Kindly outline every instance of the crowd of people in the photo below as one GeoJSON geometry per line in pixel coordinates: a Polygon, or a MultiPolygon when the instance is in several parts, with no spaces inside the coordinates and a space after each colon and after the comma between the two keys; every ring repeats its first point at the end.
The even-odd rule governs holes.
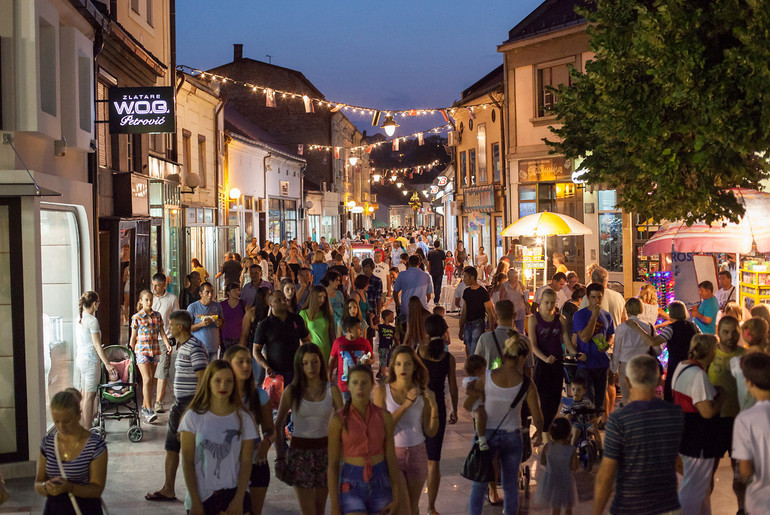
{"type": "MultiPolygon", "coordinates": [[[[611,513],[709,513],[714,471],[724,454],[729,452],[735,472],[733,486],[741,513],[764,513],[770,505],[770,356],[767,307],[759,304],[746,317],[733,301],[730,272],[721,272],[719,292],[708,281],[698,285],[703,302],[689,310],[677,300],[663,310],[648,284],[629,300],[608,287],[608,272],[595,264],[588,268],[584,286],[561,254],[554,255],[556,270],[549,283],[530,293],[506,256],[493,266],[483,251],[474,255],[474,267],[460,241],[452,255],[429,229],[365,231],[355,238],[372,246],[371,256],[362,260],[352,252],[352,237],[333,245],[324,239],[247,245],[245,257],[230,253],[212,278],[197,258],[179,298],[167,291],[163,274],[152,276],[152,291],[142,291],[131,322],[130,344],[142,379],[142,417],[151,425],[166,408],[165,397],[170,381],[174,399],[169,411],[163,486],[145,497],[152,502],[176,501],[175,481],[180,462],[187,489],[185,505],[189,513],[262,513],[271,476],[267,453],[274,447],[274,476],[293,487],[301,514],[321,514],[330,503],[332,513],[418,513],[419,498],[427,491],[428,513],[436,514],[443,442],[447,424],[457,423],[459,400],[473,419],[478,447],[495,455],[504,514],[518,513],[520,464],[543,439],[536,505],[569,514],[578,501],[572,472],[577,468],[576,444],[583,433],[594,438],[602,456],[594,491],[595,514],[602,513],[612,496],[611,513]],[[459,310],[459,339],[464,348],[464,392],[459,391],[446,308],[459,310]],[[666,367],[657,357],[666,349],[666,367]],[[208,281],[222,280],[222,289],[208,281]]],[[[78,325],[77,390],[60,391],[50,402],[56,431],[42,441],[35,487],[51,513],[102,513],[100,498],[106,481],[107,445],[90,431],[101,367],[112,377],[118,372],[104,353],[97,318],[98,294],[86,291],[81,298],[78,325]]],[[[501,503],[497,480],[473,483],[467,513],[480,514],[485,502],[501,503]]]]}

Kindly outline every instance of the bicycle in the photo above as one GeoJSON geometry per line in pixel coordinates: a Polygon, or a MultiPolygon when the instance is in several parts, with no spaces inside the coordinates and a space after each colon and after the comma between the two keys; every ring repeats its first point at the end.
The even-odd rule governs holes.
{"type": "MultiPolygon", "coordinates": [[[[593,434],[589,433],[587,427],[589,425],[580,423],[580,433],[576,446],[578,450],[578,460],[583,470],[590,473],[594,466],[600,459],[600,454],[598,444],[593,434]]],[[[569,413],[573,416],[591,416],[604,412],[600,410],[585,408],[571,409],[569,413]]]]}

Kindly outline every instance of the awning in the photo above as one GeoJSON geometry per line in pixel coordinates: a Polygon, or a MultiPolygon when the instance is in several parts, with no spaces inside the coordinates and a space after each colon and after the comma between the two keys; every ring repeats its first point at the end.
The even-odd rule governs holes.
{"type": "Polygon", "coordinates": [[[28,183],[0,183],[0,197],[33,197],[56,196],[61,196],[61,193],[43,187],[39,187],[34,184],[28,183]]]}

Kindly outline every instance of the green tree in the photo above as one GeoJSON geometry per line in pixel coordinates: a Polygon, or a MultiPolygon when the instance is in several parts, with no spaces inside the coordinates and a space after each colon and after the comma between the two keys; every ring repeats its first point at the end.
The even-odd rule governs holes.
{"type": "Polygon", "coordinates": [[[591,9],[581,13],[589,22],[588,32],[595,58],[587,62],[585,74],[572,70],[571,84],[558,87],[559,100],[553,110],[561,127],[551,129],[560,140],[546,141],[555,152],[574,158],[583,157],[584,180],[622,190],[620,208],[641,214],[644,218],[711,222],[725,217],[736,221],[745,210],[729,189],[737,187],[758,188],[770,169],[764,155],[770,144],[770,8],[761,0],[597,0],[591,9]]]}

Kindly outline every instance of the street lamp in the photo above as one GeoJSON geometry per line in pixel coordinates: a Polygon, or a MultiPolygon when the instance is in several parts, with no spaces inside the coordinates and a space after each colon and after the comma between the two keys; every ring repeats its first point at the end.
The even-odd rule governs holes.
{"type": "Polygon", "coordinates": [[[387,136],[391,138],[395,132],[396,127],[398,126],[392,116],[388,115],[385,120],[382,126],[387,136]]]}
{"type": "Polygon", "coordinates": [[[237,188],[232,188],[229,193],[229,197],[231,200],[235,200],[239,199],[241,195],[241,191],[237,188]]]}
{"type": "Polygon", "coordinates": [[[396,184],[397,188],[401,188],[403,184],[402,182],[397,182],[396,184]]]}
{"type": "Polygon", "coordinates": [[[351,166],[356,166],[356,165],[358,162],[359,157],[355,155],[351,153],[351,154],[349,157],[349,162],[351,166]]]}
{"type": "Polygon", "coordinates": [[[408,190],[404,189],[405,190],[402,190],[403,195],[406,196],[408,194],[408,190]]]}
{"type": "Polygon", "coordinates": [[[372,178],[375,182],[379,182],[381,178],[381,175],[377,173],[373,174],[372,173],[372,178]]]}

